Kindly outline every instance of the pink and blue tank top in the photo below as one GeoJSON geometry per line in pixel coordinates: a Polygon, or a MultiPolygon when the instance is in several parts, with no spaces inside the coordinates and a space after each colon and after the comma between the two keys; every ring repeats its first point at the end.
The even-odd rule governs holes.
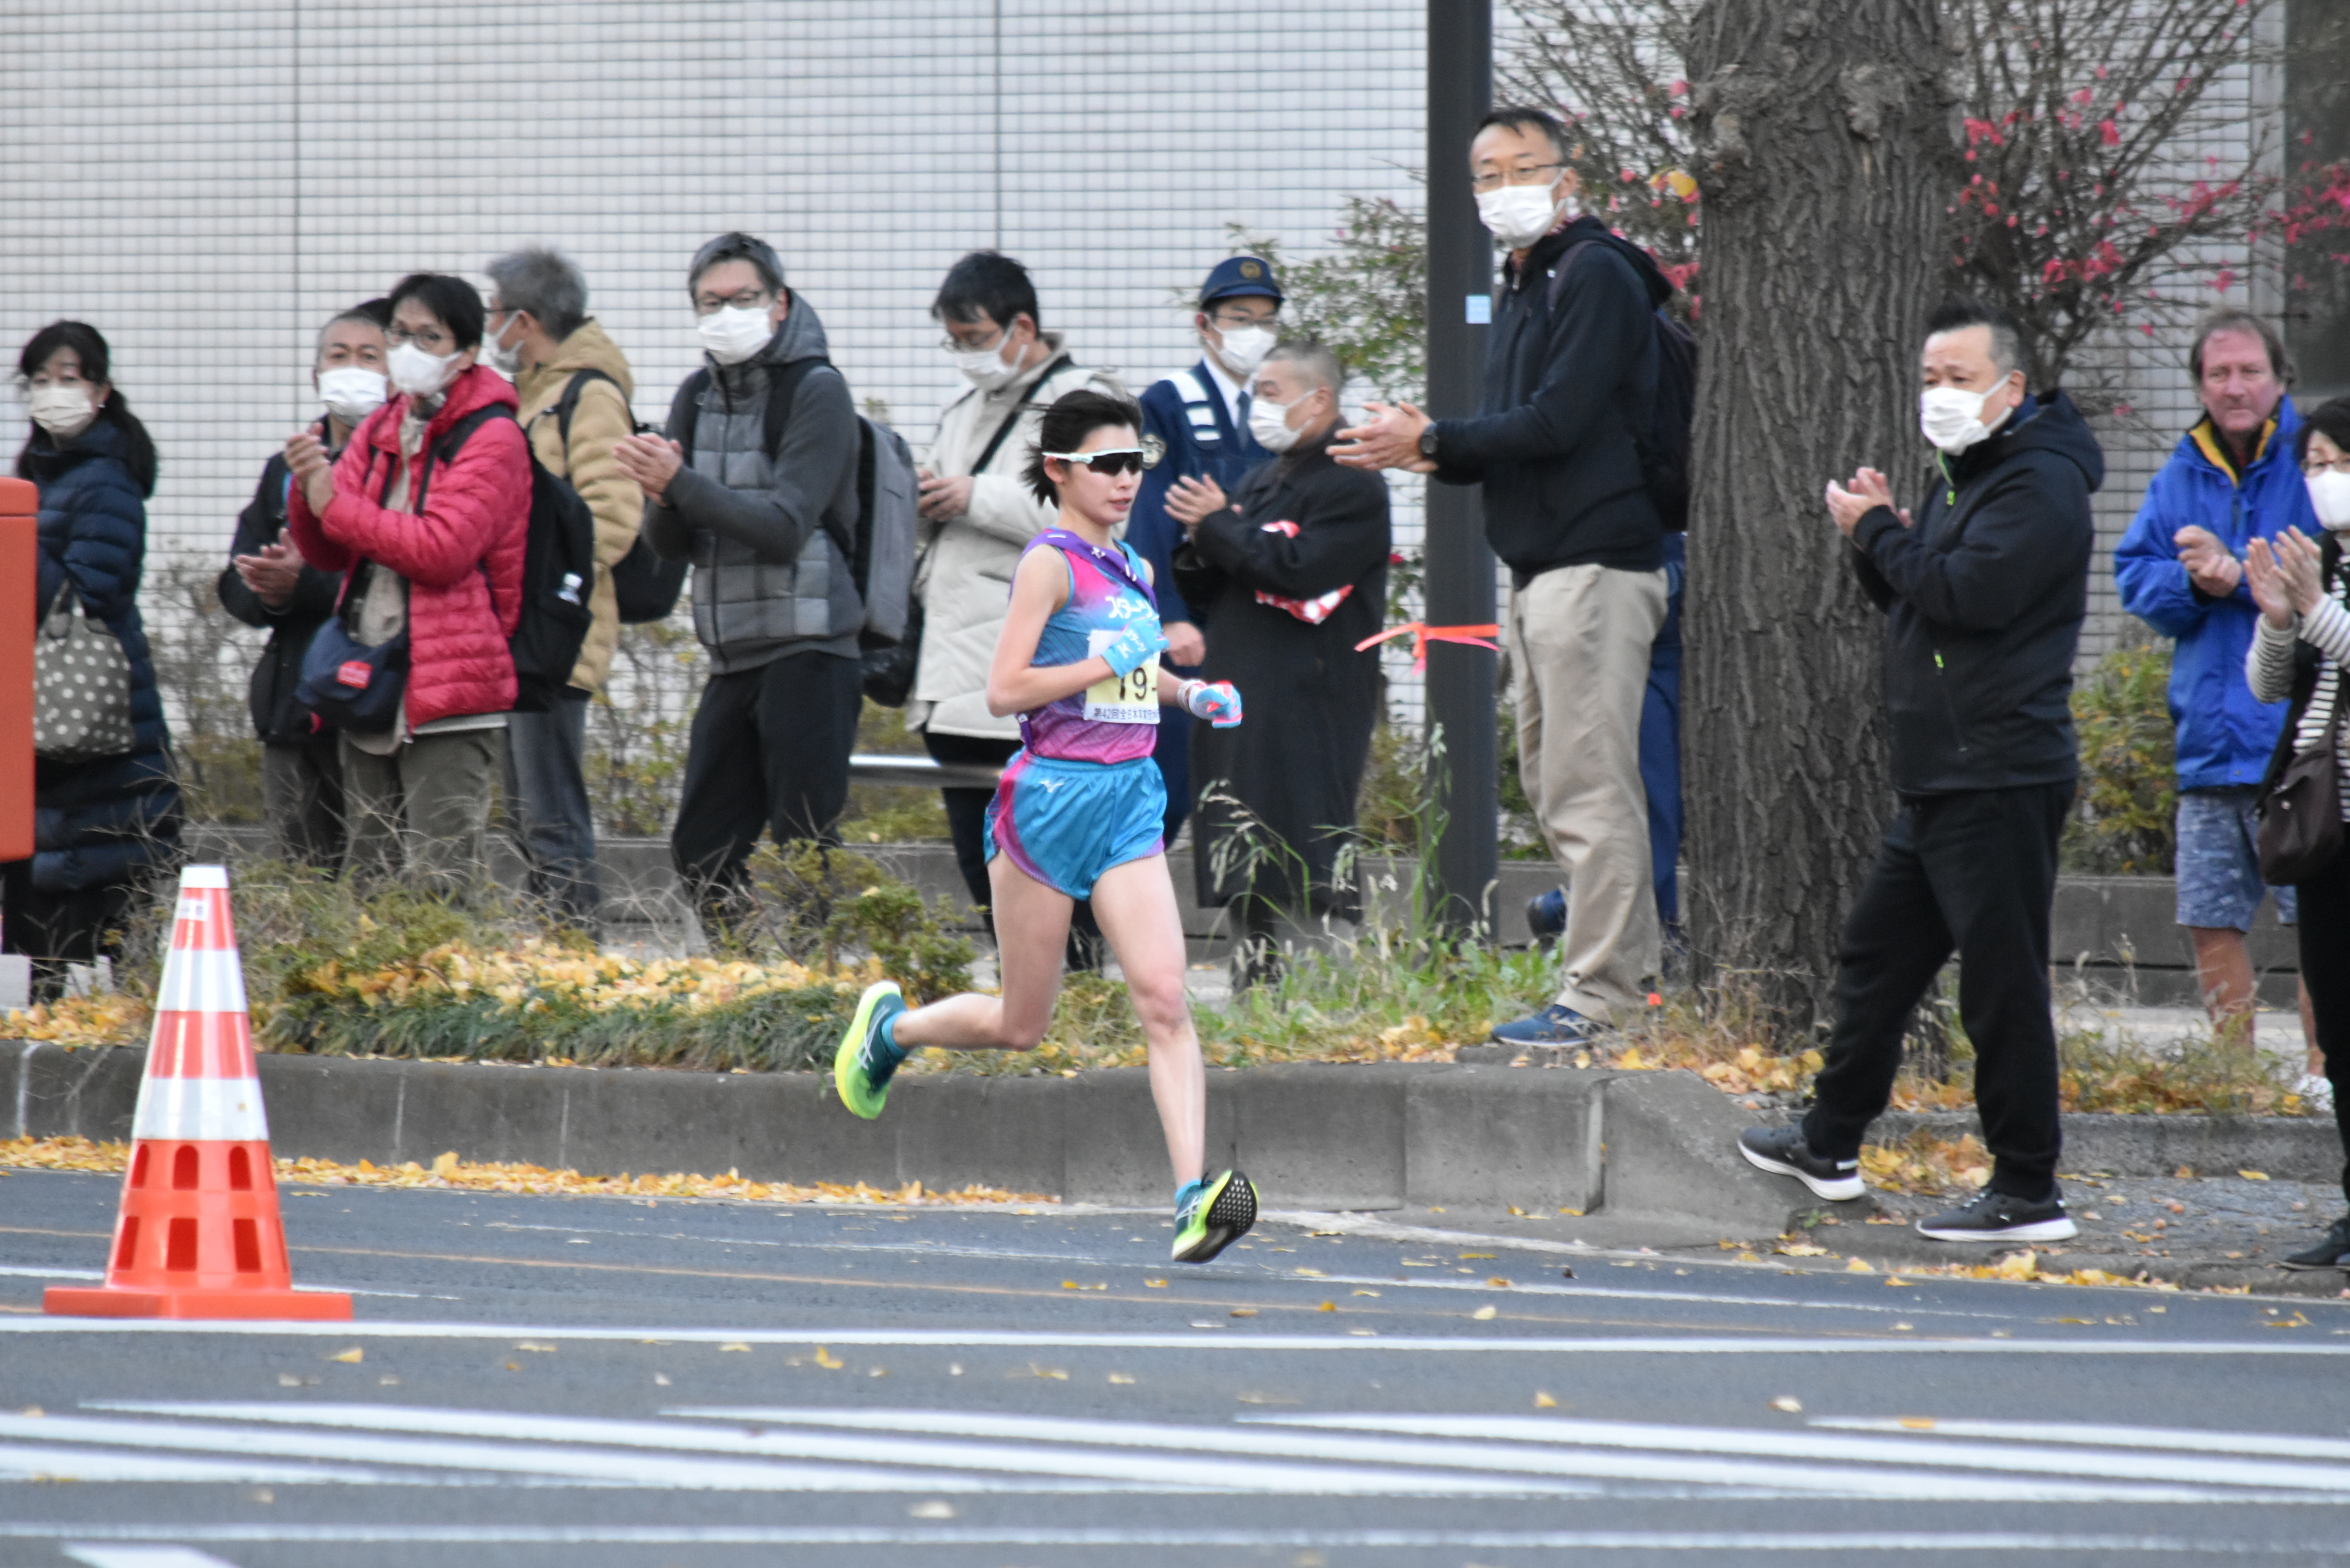
{"type": "MultiPolygon", "coordinates": [[[[1047,618],[1032,665],[1045,668],[1074,664],[1096,656],[1129,627],[1139,627],[1148,638],[1160,633],[1155,594],[1141,557],[1123,543],[1101,549],[1071,532],[1058,528],[1045,530],[1031,540],[1023,553],[1048,547],[1059,553],[1069,569],[1072,588],[1067,603],[1047,618]]],[[[1153,753],[1160,714],[1157,691],[1158,660],[1155,656],[1125,678],[1111,677],[1019,717],[1023,741],[1031,755],[1105,764],[1148,757],[1153,753]]]]}

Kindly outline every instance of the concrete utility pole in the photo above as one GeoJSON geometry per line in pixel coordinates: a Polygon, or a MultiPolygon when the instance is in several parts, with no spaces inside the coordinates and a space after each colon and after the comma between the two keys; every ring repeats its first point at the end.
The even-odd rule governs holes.
{"type": "MultiPolygon", "coordinates": [[[[1471,414],[1477,406],[1493,275],[1493,252],[1467,180],[1467,150],[1477,121],[1491,105],[1492,0],[1429,0],[1427,68],[1427,411],[1438,419],[1471,414]]],[[[1430,642],[1424,692],[1430,732],[1441,731],[1445,756],[1431,783],[1445,822],[1441,838],[1422,852],[1435,857],[1438,919],[1454,929],[1492,923],[1498,806],[1494,708],[1497,660],[1492,651],[1452,642],[1430,642]]],[[[1479,491],[1431,483],[1426,489],[1424,619],[1430,628],[1482,626],[1496,621],[1495,559],[1483,536],[1479,491]]]]}

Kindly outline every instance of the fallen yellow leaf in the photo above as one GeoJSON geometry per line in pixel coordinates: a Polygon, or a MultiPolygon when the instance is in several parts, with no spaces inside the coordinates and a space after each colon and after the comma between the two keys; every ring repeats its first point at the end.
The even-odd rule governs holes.
{"type": "Polygon", "coordinates": [[[1774,1250],[1782,1255],[1799,1257],[1826,1256],[1826,1249],[1813,1244],[1797,1242],[1780,1245],[1774,1250]]]}
{"type": "Polygon", "coordinates": [[[1320,1312],[1334,1313],[1337,1311],[1334,1302],[1325,1301],[1316,1310],[1320,1312]]]}
{"type": "Polygon", "coordinates": [[[2267,1173],[2250,1169],[2241,1169],[2237,1172],[2241,1178],[2248,1180],[2258,1181],[2268,1181],[2270,1178],[2267,1173]]]}
{"type": "Polygon", "coordinates": [[[1108,1383],[1114,1385],[1130,1386],[1135,1384],[1136,1380],[1132,1376],[1121,1373],[1113,1372],[1108,1375],[1107,1379],[1108,1383]]]}
{"type": "Polygon", "coordinates": [[[1148,1288],[1166,1288],[1169,1281],[1163,1279],[1147,1279],[1143,1282],[1148,1288]]]}
{"type": "Polygon", "coordinates": [[[1898,1423],[1903,1428],[1912,1430],[1932,1430],[1936,1423],[1932,1418],[1918,1417],[1904,1417],[1899,1418],[1898,1423]]]}
{"type": "Polygon", "coordinates": [[[1492,1320],[1497,1314],[1498,1307],[1489,1304],[1478,1309],[1471,1314],[1473,1319],[1480,1321],[1492,1320]]]}
{"type": "MultiPolygon", "coordinates": [[[[846,1366],[845,1361],[833,1355],[826,1346],[819,1345],[816,1350],[815,1359],[817,1366],[826,1369],[840,1369],[846,1366]]],[[[748,1349],[748,1345],[728,1345],[721,1348],[731,1350],[748,1349]]]]}
{"type": "Polygon", "coordinates": [[[1257,1309],[1243,1308],[1238,1308],[1231,1310],[1229,1316],[1235,1318],[1252,1318],[1258,1315],[1257,1309]]]}
{"type": "Polygon", "coordinates": [[[1546,1392],[1538,1390],[1534,1397],[1534,1406],[1537,1408],[1556,1408],[1559,1403],[1553,1396],[1546,1392]]]}
{"type": "Polygon", "coordinates": [[[328,1357],[329,1360],[337,1363],[356,1365],[364,1362],[364,1348],[356,1346],[328,1357]]]}
{"type": "Polygon", "coordinates": [[[1796,1397],[1783,1396],[1773,1398],[1770,1402],[1771,1407],[1783,1413],[1798,1414],[1803,1410],[1802,1403],[1796,1397]]]}
{"type": "Polygon", "coordinates": [[[515,1348],[519,1351],[536,1353],[556,1353],[556,1345],[532,1342],[518,1342],[515,1348]]]}
{"type": "Polygon", "coordinates": [[[1873,1267],[1861,1259],[1854,1258],[1847,1262],[1845,1272],[1864,1274],[1870,1274],[1876,1272],[1873,1267]]]}

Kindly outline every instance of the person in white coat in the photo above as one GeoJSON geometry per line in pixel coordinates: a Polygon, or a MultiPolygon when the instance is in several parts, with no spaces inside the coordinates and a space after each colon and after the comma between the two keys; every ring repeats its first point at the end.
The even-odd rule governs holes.
{"type": "MultiPolygon", "coordinates": [[[[1054,524],[1056,512],[1033,495],[1022,476],[1045,408],[1063,393],[1086,386],[1120,398],[1126,394],[1113,374],[1076,365],[1059,333],[1042,330],[1035,291],[1025,269],[1012,257],[983,250],[964,256],[949,270],[931,309],[948,334],[941,346],[972,385],[943,409],[929,465],[920,474],[922,555],[916,585],[923,607],[922,635],[906,722],[940,763],[1002,766],[1021,744],[1016,720],[991,715],[986,700],[987,673],[1008,610],[1011,582],[1028,540],[1054,524]]],[[[992,900],[982,844],[989,788],[948,788],[941,792],[960,870],[974,904],[984,909],[992,900]]]]}

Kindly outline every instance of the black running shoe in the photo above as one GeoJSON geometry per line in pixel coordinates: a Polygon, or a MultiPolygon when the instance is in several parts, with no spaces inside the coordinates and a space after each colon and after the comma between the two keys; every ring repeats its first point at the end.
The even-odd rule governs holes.
{"type": "Polygon", "coordinates": [[[1178,1235],[1172,1246],[1172,1261],[1197,1263],[1208,1262],[1253,1227],[1257,1214],[1257,1194],[1252,1183],[1241,1172],[1229,1170],[1204,1181],[1177,1215],[1178,1235]]]}
{"type": "Polygon", "coordinates": [[[1799,1125],[1771,1128],[1748,1128],[1740,1135],[1739,1150],[1748,1162],[1765,1171],[1796,1178],[1819,1198],[1838,1201],[1861,1198],[1865,1189],[1856,1160],[1833,1161],[1814,1152],[1806,1144],[1799,1125]]]}
{"type": "Polygon", "coordinates": [[[2296,1271],[2350,1270],[2350,1214],[2335,1221],[2319,1244],[2282,1259],[2283,1268],[2296,1271]]]}
{"type": "Polygon", "coordinates": [[[2078,1234],[2077,1225],[2067,1216],[2060,1195],[2036,1202],[2029,1202],[1986,1188],[1966,1205],[1918,1220],[1915,1228],[1920,1235],[1936,1240],[1975,1242],[2052,1241],[2071,1239],[2078,1234]]]}

